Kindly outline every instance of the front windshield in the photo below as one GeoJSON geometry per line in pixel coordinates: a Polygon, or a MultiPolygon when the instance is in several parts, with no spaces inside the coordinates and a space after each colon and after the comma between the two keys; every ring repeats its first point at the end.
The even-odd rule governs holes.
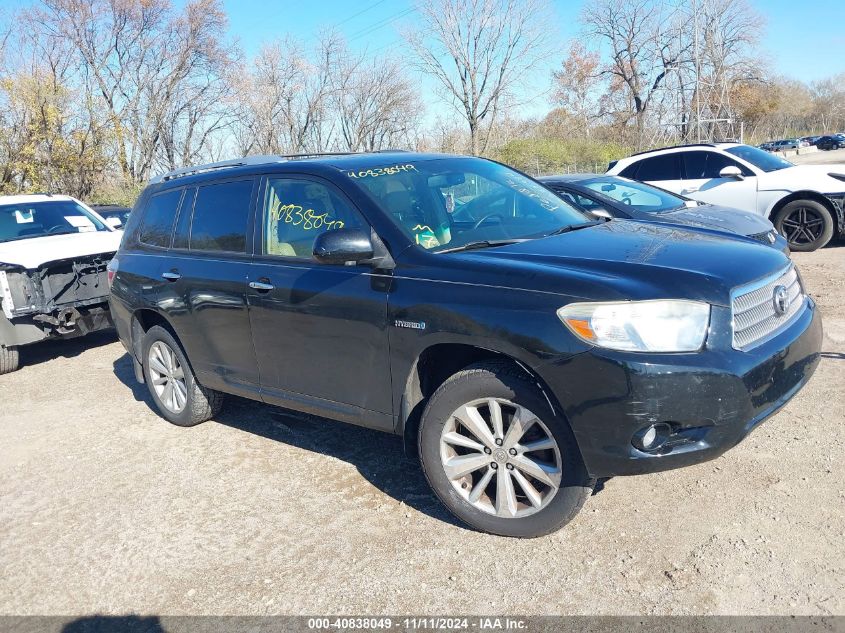
{"type": "Polygon", "coordinates": [[[71,200],[54,200],[52,201],[28,202],[0,206],[0,242],[4,242],[52,235],[102,231],[108,231],[107,227],[79,204],[71,200]]]}
{"type": "Polygon", "coordinates": [[[740,145],[734,147],[726,148],[727,152],[753,165],[764,172],[771,172],[794,166],[793,164],[782,158],[758,148],[746,145],[740,145]]]}
{"type": "Polygon", "coordinates": [[[661,189],[639,182],[619,177],[600,177],[581,182],[584,186],[606,197],[630,207],[634,210],[650,213],[658,213],[670,211],[686,206],[686,200],[661,189]]]}
{"type": "Polygon", "coordinates": [[[538,238],[564,228],[589,222],[589,218],[538,183],[507,167],[484,159],[466,157],[411,161],[376,168],[348,171],[347,175],[373,196],[390,218],[419,246],[436,252],[476,242],[538,238]]]}

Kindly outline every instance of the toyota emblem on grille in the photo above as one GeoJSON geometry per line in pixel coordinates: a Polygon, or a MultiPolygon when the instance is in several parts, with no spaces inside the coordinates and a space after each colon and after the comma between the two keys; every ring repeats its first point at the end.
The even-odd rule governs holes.
{"type": "Polygon", "coordinates": [[[785,314],[789,307],[790,302],[787,289],[784,285],[779,285],[774,288],[773,297],[773,303],[775,311],[779,316],[785,314]]]}

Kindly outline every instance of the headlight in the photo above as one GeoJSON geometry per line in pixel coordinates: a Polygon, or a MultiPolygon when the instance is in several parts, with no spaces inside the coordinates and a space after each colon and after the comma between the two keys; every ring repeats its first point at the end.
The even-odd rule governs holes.
{"type": "Polygon", "coordinates": [[[638,301],[595,303],[574,303],[561,308],[556,313],[571,332],[582,340],[593,345],[616,350],[644,352],[687,352],[699,350],[704,342],[710,319],[710,307],[707,303],[683,300],[651,300],[638,301]]]}

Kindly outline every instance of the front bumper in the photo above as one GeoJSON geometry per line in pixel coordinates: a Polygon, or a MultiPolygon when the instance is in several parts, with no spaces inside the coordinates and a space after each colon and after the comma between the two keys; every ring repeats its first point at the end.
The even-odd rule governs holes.
{"type": "Polygon", "coordinates": [[[834,207],[836,211],[837,231],[841,234],[845,234],[845,192],[838,193],[831,193],[823,194],[831,203],[834,207]]]}
{"type": "Polygon", "coordinates": [[[88,306],[66,307],[48,314],[29,315],[9,320],[0,315],[0,342],[7,346],[21,346],[31,344],[49,338],[75,338],[113,327],[107,302],[88,306]]]}
{"type": "Polygon", "coordinates": [[[747,352],[730,349],[729,345],[692,354],[657,354],[648,356],[597,349],[550,364],[541,372],[558,399],[570,423],[590,475],[596,478],[654,472],[681,467],[713,459],[737,444],[758,425],[785,405],[811,377],[818,363],[822,337],[821,318],[813,301],[808,296],[806,307],[790,325],[769,341],[747,352]],[[666,444],[655,452],[645,452],[633,447],[632,438],[638,430],[655,423],[668,423],[673,432],[666,444]]]}

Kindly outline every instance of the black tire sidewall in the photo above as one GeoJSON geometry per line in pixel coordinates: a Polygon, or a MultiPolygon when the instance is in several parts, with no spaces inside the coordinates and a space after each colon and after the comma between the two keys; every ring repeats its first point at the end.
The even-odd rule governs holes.
{"type": "Polygon", "coordinates": [[[553,412],[547,399],[531,384],[513,376],[497,374],[491,371],[476,371],[467,376],[457,375],[445,383],[431,398],[422,416],[419,434],[419,453],[424,472],[433,490],[448,509],[458,518],[474,528],[499,535],[526,538],[541,536],[556,531],[576,515],[593,485],[587,474],[573,435],[567,423],[553,412]],[[500,518],[477,509],[460,497],[443,470],[440,458],[440,439],[442,430],[452,412],[465,403],[485,397],[504,398],[527,408],[539,417],[552,433],[559,447],[563,464],[563,475],[560,489],[548,505],[537,513],[522,518],[500,518]]]}
{"type": "Polygon", "coordinates": [[[794,244],[789,241],[789,246],[790,250],[800,252],[811,252],[823,247],[830,241],[833,236],[835,227],[833,217],[828,209],[822,204],[813,200],[793,200],[780,209],[776,215],[773,224],[778,232],[786,238],[783,228],[783,222],[798,206],[805,206],[813,209],[824,219],[824,229],[820,237],[813,241],[805,244],[794,244]]]}
{"type": "Polygon", "coordinates": [[[144,376],[150,394],[160,415],[175,425],[184,427],[193,426],[197,424],[192,418],[193,400],[196,389],[195,378],[187,359],[180,345],[169,331],[159,326],[153,326],[146,333],[142,342],[142,364],[144,376]],[[148,361],[150,348],[156,341],[162,341],[173,349],[184,371],[187,390],[187,401],[182,410],[177,414],[169,410],[160,400],[153,387],[149,371],[148,361]]]}

